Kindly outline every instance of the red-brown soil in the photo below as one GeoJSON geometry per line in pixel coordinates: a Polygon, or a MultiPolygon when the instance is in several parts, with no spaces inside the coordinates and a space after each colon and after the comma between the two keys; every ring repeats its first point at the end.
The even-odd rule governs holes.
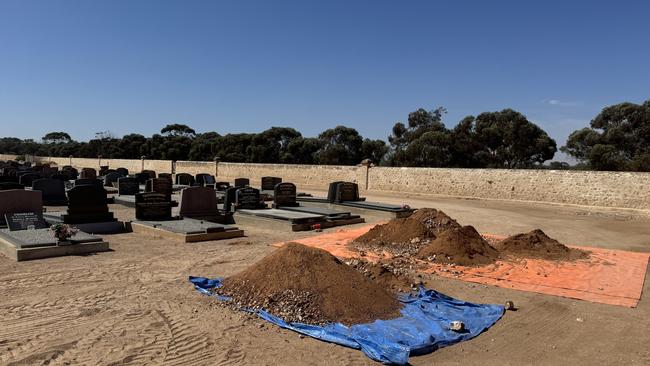
{"type": "Polygon", "coordinates": [[[232,297],[236,306],[263,309],[288,321],[315,324],[334,322],[353,324],[371,322],[377,319],[389,319],[399,316],[401,305],[394,295],[353,268],[343,263],[326,251],[294,243],[289,243],[240,273],[225,279],[221,288],[217,289],[218,293],[232,297]]]}
{"type": "Polygon", "coordinates": [[[408,218],[398,219],[394,219],[387,223],[375,226],[370,231],[354,240],[353,246],[359,250],[386,251],[394,255],[414,255],[423,247],[436,238],[437,235],[450,228],[461,227],[458,223],[443,212],[432,208],[424,208],[418,210],[408,218]]]}
{"type": "Polygon", "coordinates": [[[461,227],[456,227],[446,230],[427,246],[421,249],[418,253],[418,258],[437,263],[456,264],[466,266],[484,265],[494,262],[499,256],[498,251],[494,248],[471,226],[465,226],[461,227]]]}
{"type": "Polygon", "coordinates": [[[570,248],[549,237],[541,229],[537,229],[530,232],[514,235],[496,243],[495,247],[500,251],[503,256],[509,256],[527,258],[532,258],[550,260],[574,260],[588,257],[588,252],[576,249],[570,248]]]}

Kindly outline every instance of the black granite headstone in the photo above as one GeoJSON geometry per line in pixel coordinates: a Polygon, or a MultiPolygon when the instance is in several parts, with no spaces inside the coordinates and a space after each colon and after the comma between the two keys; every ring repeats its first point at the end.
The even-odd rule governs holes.
{"type": "Polygon", "coordinates": [[[237,187],[230,187],[226,189],[224,196],[224,211],[229,213],[234,211],[235,205],[236,194],[238,189],[237,187]]]}
{"type": "Polygon", "coordinates": [[[45,221],[41,212],[26,212],[24,213],[6,213],[5,218],[7,225],[10,231],[28,230],[48,228],[49,226],[45,221]]]}
{"type": "Polygon", "coordinates": [[[144,185],[148,179],[151,179],[149,174],[147,173],[141,172],[143,173],[138,173],[134,174],[135,179],[137,179],[138,183],[144,185]]]}
{"type": "Polygon", "coordinates": [[[215,185],[215,190],[220,191],[226,191],[229,187],[230,189],[230,183],[228,182],[216,182],[215,185]]]}
{"type": "Polygon", "coordinates": [[[65,183],[61,180],[49,178],[45,178],[43,179],[39,179],[34,181],[32,185],[32,190],[37,190],[42,192],[42,199],[44,205],[67,205],[67,199],[65,191],[65,183]]]}
{"type": "Polygon", "coordinates": [[[150,180],[151,179],[156,178],[156,172],[152,170],[142,170],[141,174],[142,173],[147,174],[150,180]]]}
{"type": "Polygon", "coordinates": [[[247,178],[236,178],[234,181],[234,186],[237,187],[245,187],[250,185],[250,180],[247,178]]]}
{"type": "Polygon", "coordinates": [[[262,177],[261,180],[261,190],[274,190],[277,184],[282,183],[282,178],[278,177],[262,177]]]}
{"type": "Polygon", "coordinates": [[[109,211],[107,203],[107,195],[106,191],[102,186],[88,185],[80,185],[74,187],[68,191],[68,208],[67,213],[62,216],[64,223],[69,224],[98,223],[96,222],[112,222],[116,221],[112,212],[109,211]]]}
{"type": "Polygon", "coordinates": [[[135,199],[136,219],[145,221],[150,220],[154,221],[165,220],[169,220],[173,217],[171,215],[172,205],[168,198],[164,194],[153,192],[147,192],[143,193],[139,193],[135,195],[135,199]]]}
{"type": "Polygon", "coordinates": [[[123,177],[124,176],[120,173],[116,172],[110,172],[104,175],[104,186],[113,187],[115,182],[116,184],[118,179],[123,177]]]}
{"type": "Polygon", "coordinates": [[[179,185],[185,185],[190,186],[194,185],[195,181],[195,179],[192,175],[185,173],[179,173],[177,174],[176,175],[176,184],[179,185]]]}
{"type": "Polygon", "coordinates": [[[346,182],[342,182],[337,185],[337,202],[352,201],[359,201],[359,192],[357,183],[346,182]]]}
{"type": "Polygon", "coordinates": [[[171,196],[173,192],[173,188],[171,179],[163,178],[156,178],[154,179],[149,179],[146,184],[145,188],[145,192],[153,192],[160,193],[164,195],[171,201],[171,196]]]}
{"type": "Polygon", "coordinates": [[[108,173],[109,169],[109,166],[100,166],[99,175],[100,176],[104,176],[108,173]]]}
{"type": "Polygon", "coordinates": [[[38,180],[36,179],[40,179],[43,177],[39,174],[32,173],[28,173],[20,176],[19,181],[20,184],[27,187],[31,187],[33,181],[38,180]]]}
{"type": "Polygon", "coordinates": [[[267,206],[261,202],[259,190],[251,187],[246,187],[237,189],[236,198],[236,209],[259,209],[264,208],[267,206]]]}
{"type": "Polygon", "coordinates": [[[297,192],[296,187],[293,183],[280,183],[275,186],[274,191],[274,206],[272,207],[278,208],[284,206],[296,207],[300,205],[296,201],[297,192]]]}
{"type": "Polygon", "coordinates": [[[103,189],[103,183],[101,180],[97,179],[85,179],[81,178],[83,179],[78,179],[74,181],[74,186],[89,185],[99,187],[103,189]]]}
{"type": "Polygon", "coordinates": [[[140,184],[136,178],[127,177],[123,177],[118,179],[118,195],[134,195],[140,192],[140,184]]]}
{"type": "Polygon", "coordinates": [[[201,185],[201,186],[214,185],[215,181],[215,179],[212,175],[204,173],[201,173],[196,175],[195,179],[195,183],[201,185]]]}
{"type": "Polygon", "coordinates": [[[82,168],[82,169],[79,176],[80,179],[96,179],[97,177],[97,171],[93,168],[82,168]]]}
{"type": "Polygon", "coordinates": [[[120,167],[120,168],[115,169],[116,172],[122,174],[123,177],[125,177],[129,175],[129,173],[128,169],[120,167]]]}

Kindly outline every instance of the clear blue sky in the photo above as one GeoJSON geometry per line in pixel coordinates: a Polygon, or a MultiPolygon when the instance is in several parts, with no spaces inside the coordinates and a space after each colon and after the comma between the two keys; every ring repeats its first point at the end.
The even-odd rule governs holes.
{"type": "Polygon", "coordinates": [[[186,123],[198,131],[255,132],[274,126],[293,126],[309,137],[341,123],[358,129],[366,137],[385,139],[394,123],[418,107],[430,109],[444,105],[448,110],[445,121],[451,127],[466,115],[510,107],[521,111],[562,144],[570,132],[586,125],[604,106],[624,101],[640,102],[650,97],[650,4],[646,1],[317,1],[58,1],[0,0],[0,135],[40,139],[46,132],[64,130],[80,141],[92,138],[95,132],[108,130],[118,136],[133,132],[150,135],[169,122],[186,123]]]}

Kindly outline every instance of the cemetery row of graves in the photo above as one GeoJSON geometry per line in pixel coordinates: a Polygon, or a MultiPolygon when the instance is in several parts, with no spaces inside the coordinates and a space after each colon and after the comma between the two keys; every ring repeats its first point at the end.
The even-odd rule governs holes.
{"type": "Polygon", "coordinates": [[[255,186],[246,178],[237,178],[233,182],[219,181],[211,174],[169,174],[146,170],[134,173],[124,168],[111,169],[107,167],[77,169],[71,166],[33,165],[25,162],[1,161],[0,166],[0,248],[4,254],[18,261],[64,255],[97,252],[109,250],[107,235],[129,231],[185,242],[195,242],[233,238],[244,236],[247,225],[280,230],[301,231],[322,229],[365,222],[363,214],[369,212],[384,214],[388,218],[408,216],[414,211],[408,207],[366,201],[360,196],[357,184],[350,182],[331,182],[327,197],[315,197],[297,191],[297,186],[278,177],[265,177],[255,186]],[[109,204],[119,204],[133,209],[133,220],[119,221],[109,209],[109,204]]]}

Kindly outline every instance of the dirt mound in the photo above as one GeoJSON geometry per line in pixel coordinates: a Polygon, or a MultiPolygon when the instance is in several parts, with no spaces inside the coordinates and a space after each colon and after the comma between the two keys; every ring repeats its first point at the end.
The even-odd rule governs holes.
{"type": "Polygon", "coordinates": [[[408,218],[394,219],[387,223],[373,227],[370,231],[354,240],[353,245],[356,249],[365,250],[381,251],[385,250],[395,255],[413,255],[430,242],[440,233],[450,228],[461,227],[458,223],[443,212],[432,208],[424,208],[418,210],[408,218]]]}
{"type": "Polygon", "coordinates": [[[494,248],[471,226],[465,226],[461,227],[454,227],[443,232],[433,241],[427,246],[421,249],[418,253],[418,258],[438,263],[443,263],[456,264],[466,266],[472,266],[493,263],[499,255],[498,251],[494,248]]]}
{"type": "Polygon", "coordinates": [[[369,322],[379,319],[389,319],[399,316],[401,305],[393,295],[379,285],[325,251],[295,243],[288,243],[242,272],[225,279],[222,287],[216,290],[219,294],[232,296],[234,305],[266,310],[290,322],[300,322],[312,324],[322,324],[332,322],[340,322],[348,325],[369,322]]]}
{"type": "Polygon", "coordinates": [[[549,260],[573,260],[587,257],[589,253],[584,251],[570,248],[549,237],[541,229],[537,229],[530,232],[515,235],[507,238],[499,242],[495,245],[502,255],[509,255],[518,257],[544,259],[549,260]]]}
{"type": "Polygon", "coordinates": [[[418,283],[415,282],[411,274],[412,270],[412,264],[400,257],[373,263],[368,261],[356,259],[349,259],[346,263],[382,287],[396,293],[408,292],[417,289],[418,283]]]}

